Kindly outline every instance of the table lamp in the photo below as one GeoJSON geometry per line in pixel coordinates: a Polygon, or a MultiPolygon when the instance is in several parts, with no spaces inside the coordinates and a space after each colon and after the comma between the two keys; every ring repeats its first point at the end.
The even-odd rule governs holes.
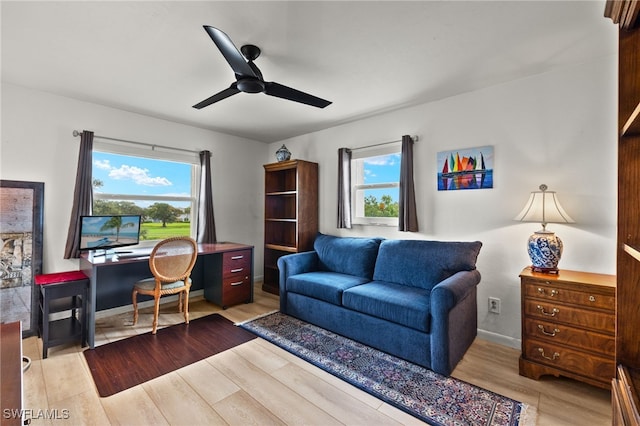
{"type": "Polygon", "coordinates": [[[565,211],[559,203],[557,195],[555,191],[548,191],[547,185],[543,184],[539,187],[540,191],[532,191],[530,197],[522,211],[513,219],[524,222],[540,222],[543,228],[531,235],[528,240],[528,253],[532,262],[532,270],[536,272],[551,273],[558,273],[558,263],[561,257],[563,249],[563,244],[560,238],[553,232],[546,229],[547,223],[574,223],[574,221],[565,211]]]}

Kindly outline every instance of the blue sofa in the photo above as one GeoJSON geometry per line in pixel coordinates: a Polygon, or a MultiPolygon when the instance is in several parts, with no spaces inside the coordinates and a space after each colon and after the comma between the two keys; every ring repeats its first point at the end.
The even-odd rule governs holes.
{"type": "Polygon", "coordinates": [[[340,237],[319,234],[314,243],[314,251],[286,255],[278,259],[280,300],[280,311],[362,343],[423,366],[448,377],[477,335],[477,286],[480,281],[480,275],[475,266],[482,242],[457,242],[340,237]]]}

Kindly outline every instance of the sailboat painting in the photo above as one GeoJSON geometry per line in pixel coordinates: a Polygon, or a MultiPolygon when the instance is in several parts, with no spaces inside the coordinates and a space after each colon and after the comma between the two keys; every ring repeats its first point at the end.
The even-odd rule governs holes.
{"type": "Polygon", "coordinates": [[[444,191],[474,189],[486,189],[493,188],[493,167],[494,153],[493,146],[483,146],[485,147],[463,149],[450,151],[445,151],[437,153],[437,181],[438,191],[444,191]]]}

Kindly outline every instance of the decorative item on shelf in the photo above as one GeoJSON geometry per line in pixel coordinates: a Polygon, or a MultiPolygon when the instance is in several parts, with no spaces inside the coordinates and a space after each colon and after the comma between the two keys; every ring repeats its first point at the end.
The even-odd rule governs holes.
{"type": "Polygon", "coordinates": [[[285,145],[283,144],[281,148],[276,151],[276,158],[278,162],[286,161],[290,159],[291,157],[291,152],[287,149],[285,145]]]}
{"type": "Polygon", "coordinates": [[[558,263],[561,257],[563,249],[563,244],[561,240],[554,232],[546,230],[547,223],[574,223],[574,221],[565,211],[561,206],[559,202],[555,191],[548,191],[547,185],[543,184],[539,187],[540,191],[532,191],[530,197],[522,211],[513,219],[524,222],[540,222],[543,228],[531,235],[528,240],[528,253],[532,262],[532,270],[536,272],[551,273],[558,273],[558,263]]]}

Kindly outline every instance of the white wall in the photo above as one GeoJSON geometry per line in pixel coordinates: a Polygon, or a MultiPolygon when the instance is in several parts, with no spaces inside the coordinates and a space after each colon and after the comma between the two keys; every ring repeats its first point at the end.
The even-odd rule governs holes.
{"type": "Polygon", "coordinates": [[[259,185],[263,172],[260,161],[267,153],[267,144],[145,116],[3,83],[2,88],[2,129],[0,149],[0,179],[45,182],[43,272],[50,272],[77,269],[79,261],[63,259],[72,201],[78,155],[79,138],[71,136],[73,130],[91,130],[97,135],[182,148],[198,151],[206,149],[212,152],[211,158],[214,206],[218,241],[227,240],[254,245],[256,274],[261,276],[262,262],[262,234],[263,190],[259,185]]]}
{"type": "Polygon", "coordinates": [[[322,131],[270,144],[268,162],[283,143],[290,149],[293,157],[318,162],[320,177],[320,232],[346,236],[378,235],[389,238],[455,240],[478,240],[484,243],[477,265],[482,275],[478,297],[479,327],[484,336],[518,347],[520,335],[520,286],[518,274],[530,261],[526,251],[526,241],[529,235],[540,228],[539,224],[514,222],[513,218],[522,208],[530,193],[544,183],[557,192],[564,207],[577,223],[570,225],[550,224],[548,229],[556,231],[566,245],[560,268],[615,274],[617,164],[616,137],[616,104],[617,58],[612,56],[575,66],[359,121],[322,131]],[[357,227],[351,230],[336,229],[337,195],[337,148],[355,147],[399,139],[404,134],[419,135],[420,140],[414,147],[414,169],[420,233],[402,233],[392,228],[372,227],[357,227]],[[493,144],[495,152],[494,189],[438,192],[436,184],[436,152],[493,144]],[[502,299],[502,315],[489,314],[486,309],[489,295],[502,299]]]}

